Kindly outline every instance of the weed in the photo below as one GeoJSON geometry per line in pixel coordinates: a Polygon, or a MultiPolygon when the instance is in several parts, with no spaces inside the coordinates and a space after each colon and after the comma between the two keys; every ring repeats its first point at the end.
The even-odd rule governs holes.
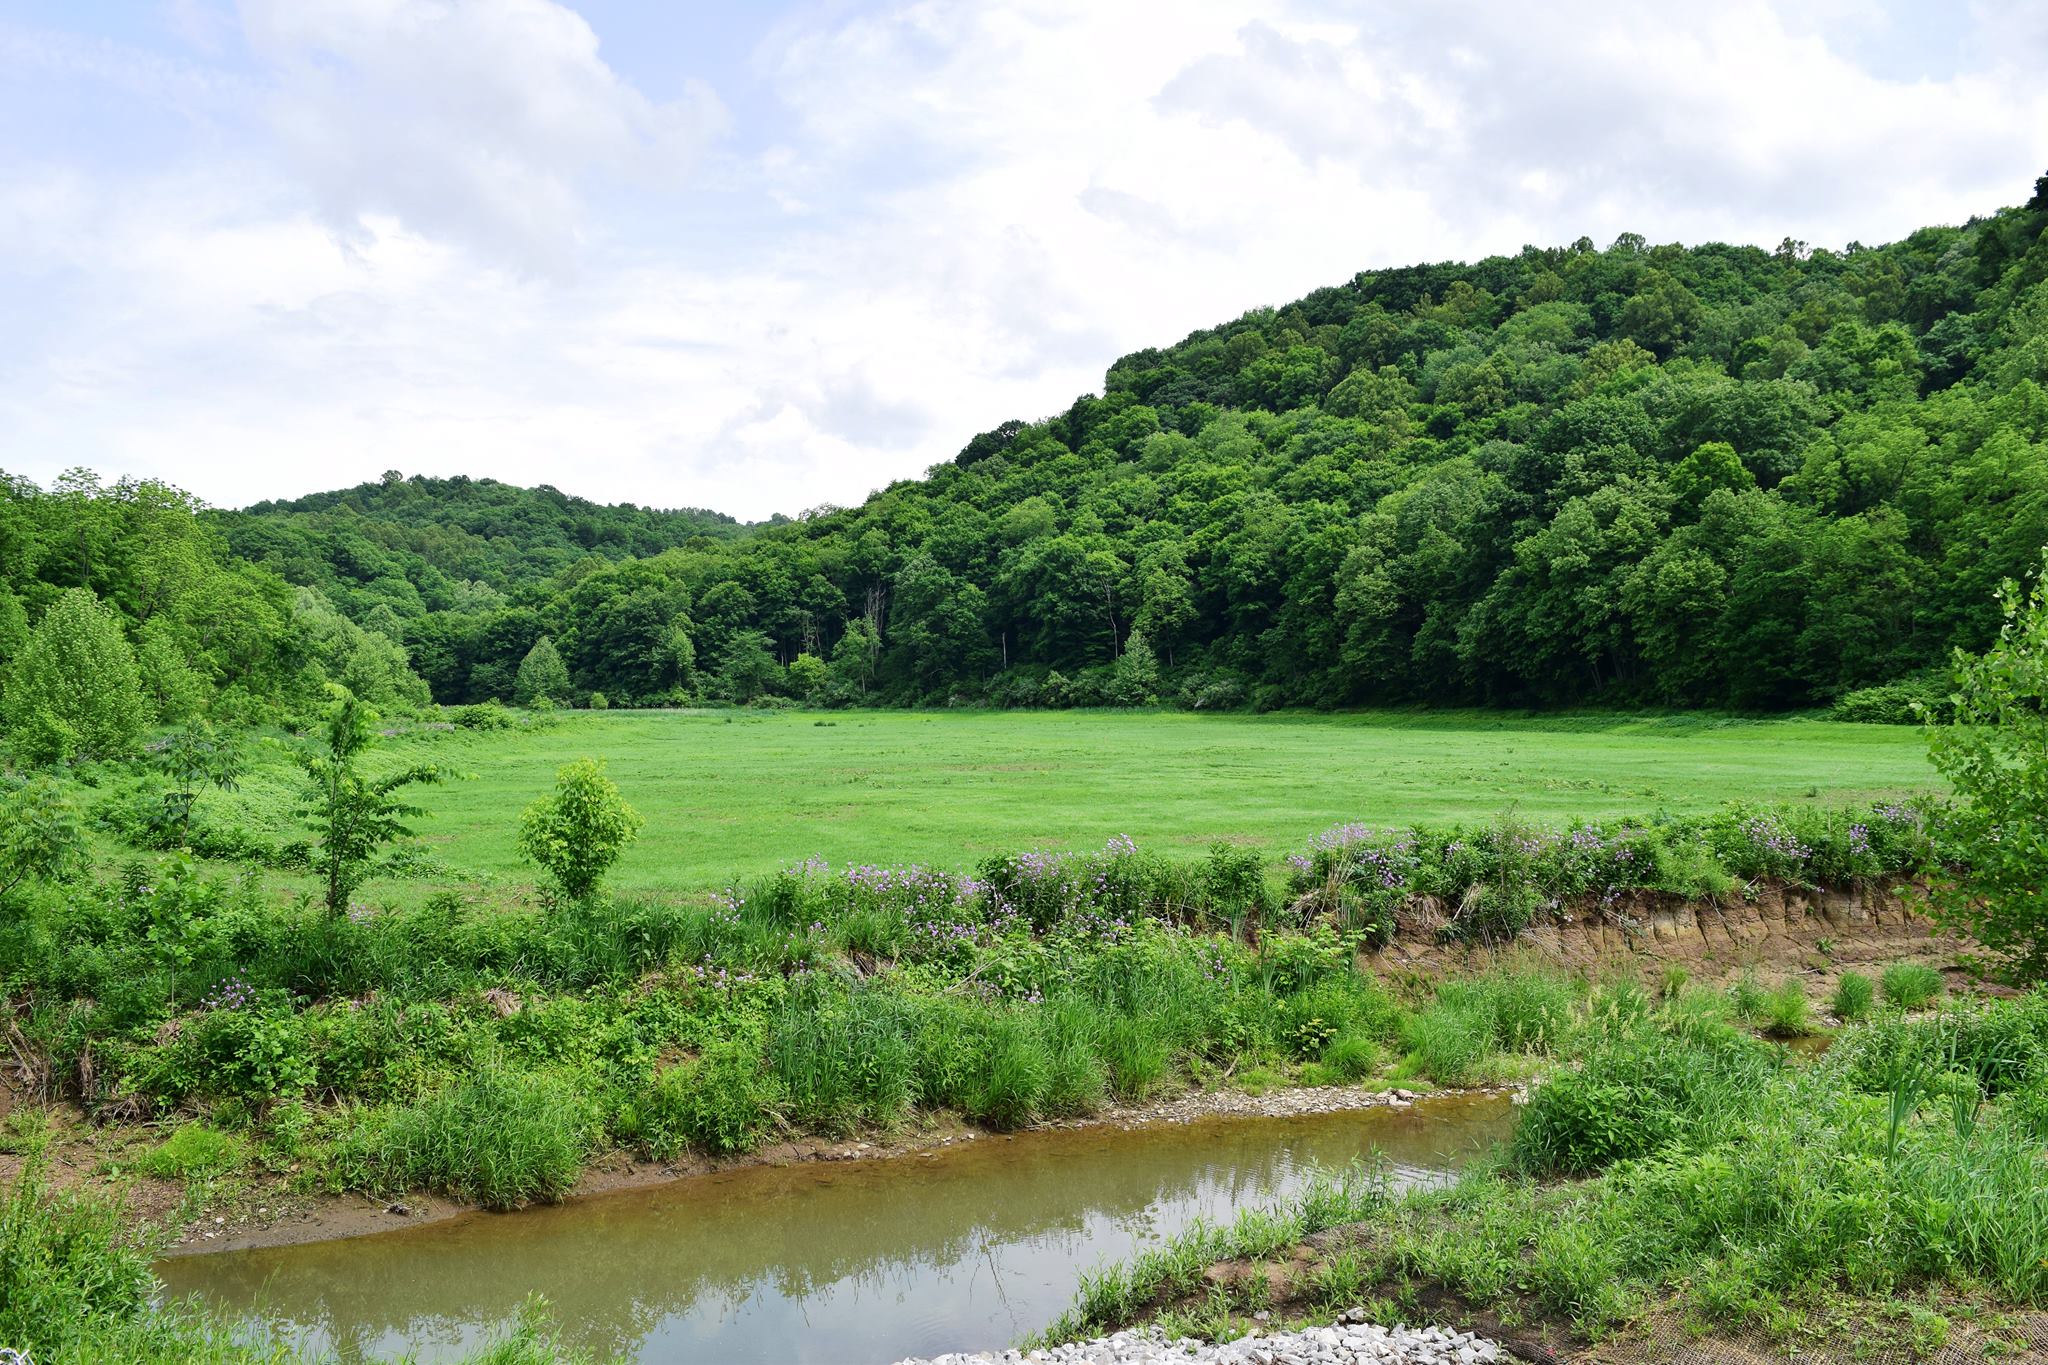
{"type": "Polygon", "coordinates": [[[240,1165],[246,1158],[246,1144],[233,1135],[197,1123],[184,1125],[136,1163],[138,1169],[158,1178],[179,1179],[222,1172],[240,1165]]]}
{"type": "Polygon", "coordinates": [[[1900,963],[1885,968],[1880,977],[1880,987],[1885,1003],[1901,1010],[1915,1010],[1923,1007],[1941,995],[1944,989],[1944,979],[1939,971],[1926,965],[1900,963]]]}
{"type": "Polygon", "coordinates": [[[1874,1003],[1875,987],[1870,978],[1864,974],[1852,971],[1844,973],[1838,981],[1830,1002],[1830,1009],[1837,1018],[1845,1022],[1860,1021],[1868,1016],[1874,1003]]]}
{"type": "Polygon", "coordinates": [[[431,1188],[494,1209],[512,1208],[535,1200],[555,1200],[568,1192],[577,1178],[591,1129],[584,1101],[569,1085],[549,1077],[489,1065],[472,1077],[450,1085],[422,1102],[391,1113],[379,1129],[366,1130],[368,1164],[389,1188],[431,1188]]]}

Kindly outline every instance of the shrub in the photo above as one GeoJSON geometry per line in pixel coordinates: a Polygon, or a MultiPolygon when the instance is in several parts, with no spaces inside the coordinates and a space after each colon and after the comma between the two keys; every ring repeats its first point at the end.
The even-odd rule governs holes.
{"type": "Polygon", "coordinates": [[[521,817],[517,846],[523,857],[543,868],[566,897],[581,900],[594,893],[602,877],[638,832],[643,820],[622,798],[615,784],[603,775],[603,763],[584,758],[559,769],[555,794],[532,802],[521,817]]]}
{"type": "Polygon", "coordinates": [[[1872,1008],[1875,992],[1874,984],[1868,976],[1853,971],[1844,973],[1837,983],[1831,999],[1830,1007],[1835,1016],[1845,1022],[1852,1022],[1865,1018],[1872,1008]]]}
{"type": "Polygon", "coordinates": [[[1834,721],[1903,725],[1917,725],[1940,719],[1947,710],[1946,681],[1936,671],[1930,670],[1888,683],[1855,690],[1842,695],[1829,709],[1827,718],[1834,721]]]}
{"type": "Polygon", "coordinates": [[[492,731],[512,728],[517,722],[511,710],[495,699],[488,699],[483,702],[455,707],[448,712],[451,722],[459,728],[482,731],[492,731]]]}
{"type": "Polygon", "coordinates": [[[1913,1010],[1925,1006],[1943,993],[1945,980],[1939,971],[1926,965],[1901,963],[1886,967],[1879,978],[1882,995],[1887,1004],[1903,1010],[1913,1010]]]}
{"type": "Polygon", "coordinates": [[[372,1138],[371,1165],[386,1185],[401,1188],[426,1187],[494,1209],[512,1208],[536,1200],[553,1201],[570,1191],[578,1176],[591,1127],[585,1103],[566,1082],[491,1065],[415,1105],[397,1110],[372,1138]]]}

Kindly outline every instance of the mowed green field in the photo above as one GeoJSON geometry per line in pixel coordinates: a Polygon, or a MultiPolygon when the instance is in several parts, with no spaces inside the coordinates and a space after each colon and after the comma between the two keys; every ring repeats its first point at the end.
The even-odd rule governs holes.
{"type": "Polygon", "coordinates": [[[430,813],[415,826],[451,864],[515,881],[530,880],[513,850],[517,813],[573,758],[599,756],[647,824],[613,879],[620,889],[699,890],[819,854],[833,862],[917,862],[964,869],[993,851],[1093,847],[1126,832],[1151,851],[1199,852],[1224,839],[1280,855],[1340,820],[1398,824],[1490,820],[1508,812],[1535,821],[1707,809],[1732,800],[1854,802],[1906,794],[1938,784],[1915,729],[1802,720],[1748,720],[1690,716],[1511,717],[1497,713],[1392,712],[1234,717],[1142,712],[835,713],[618,712],[569,714],[539,733],[464,733],[390,746],[473,773],[474,779],[415,791],[430,813]]]}

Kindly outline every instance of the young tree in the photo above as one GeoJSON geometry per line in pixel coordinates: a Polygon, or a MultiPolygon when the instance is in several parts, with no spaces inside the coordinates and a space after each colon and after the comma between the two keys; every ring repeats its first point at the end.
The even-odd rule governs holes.
{"type": "Polygon", "coordinates": [[[593,894],[603,876],[642,827],[642,817],[624,801],[616,785],[603,775],[603,763],[585,758],[559,769],[555,793],[530,803],[521,817],[517,846],[523,857],[541,867],[567,899],[582,900],[593,894]]]}
{"type": "Polygon", "coordinates": [[[133,753],[147,719],[147,706],[140,689],[135,657],[115,613],[86,588],[65,592],[45,611],[10,669],[0,710],[15,746],[30,763],[49,763],[76,756],[102,758],[133,753]]]}
{"type": "Polygon", "coordinates": [[[0,787],[0,900],[4,900],[15,888],[30,880],[63,880],[86,868],[86,849],[76,811],[56,783],[47,777],[9,788],[0,787]]]}
{"type": "Polygon", "coordinates": [[[380,778],[363,774],[358,761],[374,742],[376,716],[345,688],[335,688],[336,698],[326,717],[322,744],[294,755],[311,781],[300,814],[317,839],[312,866],[326,881],[325,903],[333,915],[345,914],[353,891],[366,876],[371,860],[383,846],[412,835],[404,821],[424,812],[399,800],[394,794],[408,785],[440,782],[444,774],[433,765],[414,765],[380,778]]]}
{"type": "Polygon", "coordinates": [[[1134,706],[1148,705],[1155,701],[1160,683],[1160,672],[1155,654],[1141,631],[1133,631],[1126,640],[1125,647],[1114,667],[1114,686],[1115,698],[1119,705],[1134,706]]]}
{"type": "Polygon", "coordinates": [[[232,732],[217,732],[206,721],[194,719],[174,734],[157,756],[158,766],[172,783],[163,798],[166,820],[177,827],[180,846],[188,845],[192,812],[198,796],[208,787],[230,792],[235,789],[244,765],[241,748],[232,732]]]}
{"type": "Polygon", "coordinates": [[[1948,856],[1962,868],[1956,880],[1939,891],[1938,907],[1946,921],[1969,932],[1995,955],[2000,973],[2023,983],[2048,979],[2048,575],[2024,593],[2010,580],[2000,590],[2005,619],[1995,645],[1981,657],[1955,654],[1951,719],[1930,729],[1931,759],[1960,799],[1947,829],[1948,856]]]}
{"type": "Polygon", "coordinates": [[[828,669],[831,681],[839,688],[850,695],[865,696],[872,682],[879,649],[879,638],[872,624],[864,617],[857,617],[850,621],[840,639],[833,648],[828,669]]]}
{"type": "Polygon", "coordinates": [[[806,700],[814,698],[825,684],[827,677],[827,666],[816,655],[801,652],[788,664],[787,673],[790,685],[797,695],[806,700]]]}
{"type": "Polygon", "coordinates": [[[157,616],[145,624],[138,634],[135,649],[140,686],[152,714],[159,723],[176,724],[199,712],[207,689],[201,678],[191,667],[163,618],[157,616]]]}
{"type": "Polygon", "coordinates": [[[566,667],[553,641],[546,635],[537,640],[519,665],[514,684],[514,698],[520,705],[530,705],[541,699],[558,702],[566,701],[570,695],[571,683],[566,667]]]}
{"type": "Polygon", "coordinates": [[[767,636],[761,631],[745,630],[734,634],[726,647],[719,670],[720,689],[734,701],[749,702],[778,686],[785,678],[784,669],[776,661],[767,636]]]}

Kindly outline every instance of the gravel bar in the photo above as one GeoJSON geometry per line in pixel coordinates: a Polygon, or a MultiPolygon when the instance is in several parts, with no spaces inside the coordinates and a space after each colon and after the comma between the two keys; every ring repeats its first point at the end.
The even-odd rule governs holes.
{"type": "Polygon", "coordinates": [[[1512,1359],[1497,1343],[1442,1327],[1383,1327],[1362,1323],[1342,1323],[1303,1331],[1251,1336],[1224,1343],[1205,1343],[1190,1338],[1168,1339],[1157,1329],[1122,1332],[1099,1339],[1025,1351],[958,1353],[901,1361],[898,1365],[1337,1365],[1476,1365],[1512,1359]]]}

